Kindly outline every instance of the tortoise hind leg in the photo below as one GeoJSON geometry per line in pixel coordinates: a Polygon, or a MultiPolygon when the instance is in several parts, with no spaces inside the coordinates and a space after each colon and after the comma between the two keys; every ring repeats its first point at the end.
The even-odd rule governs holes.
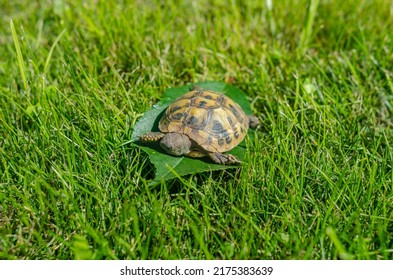
{"type": "Polygon", "coordinates": [[[160,132],[149,132],[145,134],[144,134],[139,137],[139,140],[143,143],[155,142],[160,140],[161,139],[162,139],[165,134],[160,132]]]}
{"type": "Polygon", "coordinates": [[[260,123],[258,118],[257,117],[252,115],[249,115],[247,116],[249,120],[249,127],[253,129],[257,128],[257,127],[260,123]]]}
{"type": "Polygon", "coordinates": [[[204,89],[197,85],[193,85],[190,89],[190,90],[195,91],[199,91],[200,92],[204,91],[204,89]]]}
{"type": "Polygon", "coordinates": [[[220,164],[227,165],[240,164],[241,162],[234,156],[230,154],[212,153],[208,153],[208,155],[215,163],[220,164]]]}

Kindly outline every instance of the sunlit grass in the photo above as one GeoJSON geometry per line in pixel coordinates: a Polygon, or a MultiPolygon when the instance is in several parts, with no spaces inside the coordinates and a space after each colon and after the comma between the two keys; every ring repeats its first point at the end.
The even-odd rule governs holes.
{"type": "Polygon", "coordinates": [[[391,1],[166,1],[165,6],[157,1],[133,1],[117,4],[113,1],[19,1],[0,3],[0,258],[9,259],[335,259],[391,259],[393,251],[393,148],[392,32],[393,20],[391,1]],[[148,186],[155,173],[145,154],[128,144],[135,122],[160,99],[165,89],[205,80],[230,81],[247,93],[255,113],[264,124],[254,140],[247,139],[249,152],[241,169],[218,172],[210,172],[182,177],[154,187],[148,186]]]}

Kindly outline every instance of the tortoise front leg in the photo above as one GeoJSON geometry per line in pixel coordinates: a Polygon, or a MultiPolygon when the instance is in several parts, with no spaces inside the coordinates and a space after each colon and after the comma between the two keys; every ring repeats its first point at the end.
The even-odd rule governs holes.
{"type": "Polygon", "coordinates": [[[241,163],[235,156],[230,154],[212,153],[208,153],[208,155],[215,163],[219,164],[230,165],[237,164],[241,163]]]}
{"type": "Polygon", "coordinates": [[[165,134],[160,132],[149,132],[139,137],[139,140],[143,143],[156,142],[163,138],[165,134]]]}

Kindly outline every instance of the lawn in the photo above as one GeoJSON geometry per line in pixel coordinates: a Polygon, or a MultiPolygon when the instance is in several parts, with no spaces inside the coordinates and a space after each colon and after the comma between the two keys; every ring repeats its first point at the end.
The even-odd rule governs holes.
{"type": "Polygon", "coordinates": [[[128,1],[0,0],[0,259],[393,259],[393,5],[390,0],[358,1],[321,0],[253,1],[128,1]],[[147,155],[130,142],[134,125],[162,96],[167,89],[204,81],[227,82],[245,92],[253,111],[263,124],[254,138],[246,138],[247,155],[239,168],[186,175],[151,185],[155,170],[147,155]]]}

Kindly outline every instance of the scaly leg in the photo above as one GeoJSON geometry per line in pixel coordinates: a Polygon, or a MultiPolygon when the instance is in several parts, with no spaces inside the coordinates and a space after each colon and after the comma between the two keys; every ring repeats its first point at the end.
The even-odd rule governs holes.
{"type": "Polygon", "coordinates": [[[249,120],[249,127],[253,129],[257,128],[257,127],[260,123],[258,118],[257,117],[252,115],[249,115],[247,116],[249,120]]]}
{"type": "Polygon", "coordinates": [[[230,154],[212,153],[208,153],[209,156],[215,163],[220,164],[229,165],[238,164],[242,163],[236,157],[230,154]]]}
{"type": "Polygon", "coordinates": [[[139,140],[143,143],[156,142],[163,138],[163,136],[166,134],[159,132],[149,132],[139,137],[139,140]]]}

